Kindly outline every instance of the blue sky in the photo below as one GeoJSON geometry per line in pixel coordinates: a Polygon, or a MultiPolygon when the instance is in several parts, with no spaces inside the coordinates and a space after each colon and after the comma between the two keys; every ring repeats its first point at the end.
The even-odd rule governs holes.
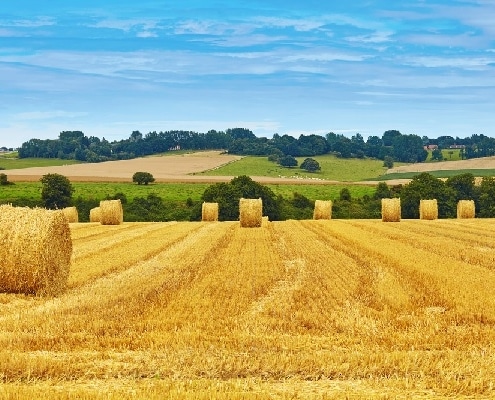
{"type": "Polygon", "coordinates": [[[104,137],[110,141],[126,138],[135,130],[143,132],[179,129],[201,132],[238,127],[250,128],[256,135],[270,137],[274,133],[295,135],[330,132],[381,136],[386,129],[397,129],[406,134],[434,137],[445,135],[464,137],[474,134],[495,135],[495,2],[491,0],[366,1],[339,2],[321,1],[235,1],[73,0],[18,0],[0,3],[0,146],[15,147],[32,138],[57,138],[61,130],[81,130],[88,136],[104,137]]]}

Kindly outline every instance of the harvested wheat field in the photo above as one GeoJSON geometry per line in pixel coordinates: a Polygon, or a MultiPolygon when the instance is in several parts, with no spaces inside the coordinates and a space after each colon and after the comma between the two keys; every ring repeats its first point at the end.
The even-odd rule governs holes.
{"type": "Polygon", "coordinates": [[[0,294],[0,398],[72,399],[77,398],[134,399],[321,399],[325,398],[378,399],[490,398],[495,396],[495,220],[455,219],[430,221],[406,220],[390,225],[378,220],[321,220],[266,222],[260,228],[243,229],[238,222],[130,223],[108,226],[99,223],[71,224],[73,256],[67,291],[55,299],[6,293],[0,294]]]}

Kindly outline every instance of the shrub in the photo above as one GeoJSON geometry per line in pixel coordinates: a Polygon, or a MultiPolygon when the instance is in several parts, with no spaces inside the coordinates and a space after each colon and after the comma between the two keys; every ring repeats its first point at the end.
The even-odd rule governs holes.
{"type": "Polygon", "coordinates": [[[318,162],[312,158],[307,158],[301,163],[300,168],[309,172],[315,172],[319,170],[321,170],[321,168],[318,162]]]}
{"type": "Polygon", "coordinates": [[[141,184],[147,185],[155,181],[155,179],[151,173],[147,172],[137,172],[132,176],[133,181],[139,185],[143,185],[141,184]]]}

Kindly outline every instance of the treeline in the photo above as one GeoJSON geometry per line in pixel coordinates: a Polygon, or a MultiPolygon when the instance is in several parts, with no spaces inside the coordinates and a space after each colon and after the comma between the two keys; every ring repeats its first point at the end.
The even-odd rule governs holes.
{"type": "Polygon", "coordinates": [[[324,136],[316,135],[301,135],[297,138],[289,135],[274,134],[272,138],[257,137],[247,128],[234,128],[223,131],[212,130],[205,133],[186,131],[150,132],[146,134],[134,130],[129,138],[112,142],[92,136],[87,138],[82,131],[67,131],[61,132],[58,139],[32,139],[22,144],[19,150],[19,158],[33,158],[31,157],[70,159],[89,162],[97,162],[113,160],[128,159],[176,150],[195,150],[224,149],[233,154],[244,155],[309,157],[331,153],[343,158],[362,158],[366,157],[392,161],[409,162],[424,162],[428,154],[424,147],[432,144],[444,149],[454,145],[461,148],[462,159],[495,155],[495,139],[480,135],[473,135],[469,138],[462,139],[445,136],[435,139],[409,134],[403,134],[395,129],[384,132],[382,136],[369,136],[366,140],[358,133],[349,138],[341,134],[329,133],[324,136]]]}

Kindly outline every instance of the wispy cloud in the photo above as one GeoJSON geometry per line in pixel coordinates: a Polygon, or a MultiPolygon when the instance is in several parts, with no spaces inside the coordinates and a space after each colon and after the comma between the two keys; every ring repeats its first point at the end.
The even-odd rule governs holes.
{"type": "Polygon", "coordinates": [[[471,57],[460,57],[446,56],[442,57],[432,56],[420,56],[406,59],[404,63],[415,66],[421,66],[431,68],[452,68],[475,71],[487,70],[489,67],[490,71],[495,63],[495,55],[488,57],[481,57],[477,56],[471,57]]]}
{"type": "Polygon", "coordinates": [[[350,36],[345,39],[350,42],[354,42],[368,44],[368,43],[375,44],[380,44],[389,42],[393,41],[393,37],[394,33],[393,31],[378,31],[374,32],[364,35],[350,36]]]}
{"type": "Polygon", "coordinates": [[[57,110],[53,111],[35,111],[19,113],[12,116],[16,120],[28,121],[29,120],[45,120],[63,118],[75,118],[87,116],[87,112],[72,112],[57,110]]]}
{"type": "Polygon", "coordinates": [[[120,30],[128,32],[134,29],[143,29],[147,30],[151,29],[155,29],[158,25],[160,21],[156,19],[147,18],[135,19],[104,19],[97,22],[88,24],[89,27],[98,28],[103,28],[120,30]]]}
{"type": "Polygon", "coordinates": [[[486,39],[476,34],[470,32],[456,35],[450,34],[417,34],[407,35],[402,38],[403,42],[421,45],[432,46],[446,48],[458,47],[461,48],[483,48],[486,43],[486,39]]]}
{"type": "Polygon", "coordinates": [[[495,2],[488,0],[371,2],[366,0],[352,2],[297,3],[229,1],[220,3],[209,1],[177,2],[164,5],[152,0],[139,3],[123,0],[119,3],[92,1],[83,7],[76,2],[64,2],[59,6],[37,3],[27,11],[12,4],[0,17],[0,84],[3,100],[0,106],[0,122],[26,132],[46,132],[84,122],[89,134],[110,132],[117,137],[133,130],[189,129],[194,130],[217,129],[242,125],[266,135],[274,131],[281,133],[326,132],[323,128],[353,134],[364,129],[351,129],[357,114],[367,131],[402,125],[405,120],[411,126],[426,126],[428,120],[447,125],[459,135],[461,110],[476,116],[475,121],[493,121],[493,70],[495,63],[495,2]],[[134,113],[136,121],[127,121],[128,115],[134,113]],[[113,121],[123,121],[123,125],[111,126],[113,121]],[[165,115],[163,121],[156,121],[156,115],[165,115]],[[448,117],[441,122],[441,111],[448,117]]]}
{"type": "Polygon", "coordinates": [[[7,26],[23,28],[32,28],[48,26],[52,26],[56,24],[56,19],[52,17],[43,16],[45,17],[38,17],[31,19],[22,19],[7,21],[3,21],[7,26]]]}

